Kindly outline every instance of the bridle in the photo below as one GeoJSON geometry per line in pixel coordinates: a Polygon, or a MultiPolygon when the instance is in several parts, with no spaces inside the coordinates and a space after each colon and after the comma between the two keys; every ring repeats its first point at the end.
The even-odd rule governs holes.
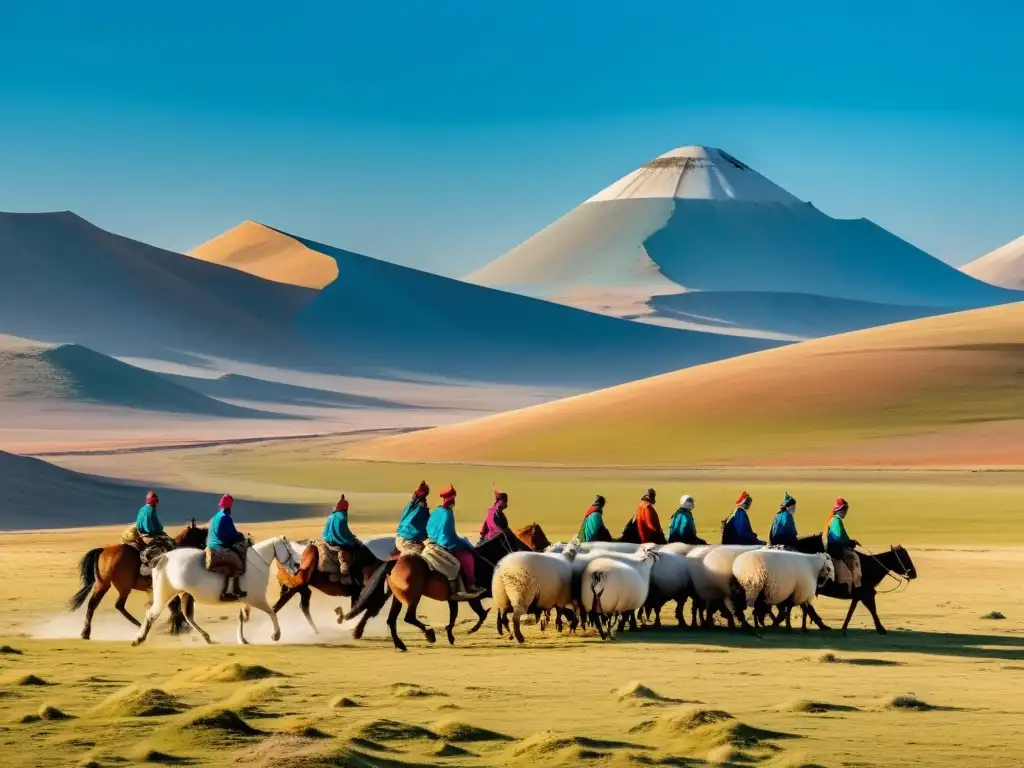
{"type": "MultiPolygon", "coordinates": [[[[508,532],[503,531],[500,536],[493,538],[499,539],[502,546],[505,550],[505,554],[511,554],[515,551],[506,538],[510,535],[508,532]]],[[[481,555],[478,548],[474,548],[474,555],[487,564],[493,569],[497,567],[496,563],[481,555]]]]}
{"type": "MultiPolygon", "coordinates": [[[[279,543],[283,545],[288,557],[281,563],[294,575],[299,569],[299,565],[295,560],[291,549],[285,536],[281,536],[279,543]]],[[[266,560],[254,547],[250,546],[249,549],[267,566],[268,572],[271,567],[274,558],[277,558],[277,548],[275,544],[275,555],[270,561],[266,560]]]]}
{"type": "Polygon", "coordinates": [[[876,590],[876,594],[893,594],[901,592],[907,589],[911,580],[904,575],[910,572],[900,553],[900,548],[894,546],[890,548],[903,572],[901,573],[892,570],[879,560],[879,557],[869,550],[868,553],[886,572],[886,576],[891,578],[897,583],[892,589],[881,591],[876,590]]]}

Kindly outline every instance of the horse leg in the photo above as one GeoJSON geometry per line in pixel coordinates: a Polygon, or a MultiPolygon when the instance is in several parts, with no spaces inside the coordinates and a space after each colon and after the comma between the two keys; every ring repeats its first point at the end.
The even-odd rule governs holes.
{"type": "Polygon", "coordinates": [[[389,627],[395,648],[399,651],[405,652],[408,649],[398,635],[397,630],[397,618],[401,611],[402,605],[397,596],[392,596],[392,603],[387,620],[388,627],[389,627]]]}
{"type": "Polygon", "coordinates": [[[857,606],[860,600],[860,598],[855,594],[851,599],[847,615],[842,627],[842,631],[844,635],[847,633],[847,629],[857,606]]]}
{"type": "Polygon", "coordinates": [[[821,632],[822,631],[830,631],[831,628],[825,624],[811,603],[808,603],[803,606],[804,613],[809,616],[821,632]]]}
{"type": "MultiPolygon", "coordinates": [[[[165,594],[159,595],[154,594],[151,606],[147,611],[139,631],[136,636],[132,641],[131,646],[136,647],[145,641],[152,626],[163,610],[170,602],[174,595],[169,596],[165,594]],[[157,597],[162,599],[158,602],[157,597]]],[[[205,639],[209,642],[209,637],[193,623],[186,613],[185,616],[187,622],[195,629],[203,635],[205,639]]]]}
{"type": "MultiPolygon", "coordinates": [[[[189,616],[186,612],[185,617],[187,622],[191,628],[202,636],[206,644],[214,644],[209,634],[197,624],[193,616],[189,616]]],[[[148,621],[148,614],[147,619],[148,621]]]]}
{"type": "Polygon", "coordinates": [[[300,607],[304,616],[314,633],[318,635],[319,631],[310,613],[311,591],[308,586],[300,589],[300,607]]]}
{"type": "Polygon", "coordinates": [[[236,637],[238,644],[249,644],[244,635],[243,627],[244,625],[244,611],[239,607],[238,617],[238,621],[236,637]]]}
{"type": "Polygon", "coordinates": [[[279,612],[291,599],[298,591],[298,590],[281,584],[279,597],[272,609],[275,613],[279,612]]]}
{"type": "Polygon", "coordinates": [[[457,601],[450,600],[448,601],[449,609],[449,622],[446,628],[447,637],[450,645],[454,645],[455,641],[453,630],[455,625],[459,610],[457,601]]]}
{"type": "Polygon", "coordinates": [[[887,631],[880,621],[877,612],[874,592],[867,592],[862,596],[862,601],[869,610],[875,625],[876,631],[880,634],[887,634],[887,631]]]}
{"type": "MultiPolygon", "coordinates": [[[[617,633],[622,633],[624,630],[627,618],[625,613],[619,614],[619,622],[617,628],[617,633]]],[[[633,620],[635,625],[635,617],[633,620]]]]}
{"type": "Polygon", "coordinates": [[[81,634],[81,638],[86,640],[90,639],[91,633],[91,624],[94,612],[110,588],[110,584],[97,581],[88,603],[84,625],[81,634]]]}
{"type": "Polygon", "coordinates": [[[118,585],[118,599],[115,604],[116,609],[128,620],[136,627],[141,627],[141,623],[126,609],[126,603],[131,593],[132,589],[130,586],[125,589],[118,585]]]}
{"type": "Polygon", "coordinates": [[[428,642],[432,644],[436,642],[436,634],[433,629],[419,620],[416,611],[418,607],[418,599],[412,601],[407,608],[404,619],[404,622],[420,629],[428,642]]]}
{"type": "Polygon", "coordinates": [[[479,630],[488,616],[490,609],[483,609],[482,601],[478,598],[468,601],[469,605],[477,615],[478,619],[477,623],[472,628],[468,630],[468,634],[473,634],[479,630]]]}
{"type": "MultiPolygon", "coordinates": [[[[247,605],[262,611],[270,617],[273,627],[273,631],[271,635],[271,640],[275,642],[279,641],[281,636],[281,628],[276,614],[270,605],[262,595],[257,595],[254,602],[248,602],[247,605]]],[[[240,608],[240,618],[244,612],[244,608],[240,608]]]]}

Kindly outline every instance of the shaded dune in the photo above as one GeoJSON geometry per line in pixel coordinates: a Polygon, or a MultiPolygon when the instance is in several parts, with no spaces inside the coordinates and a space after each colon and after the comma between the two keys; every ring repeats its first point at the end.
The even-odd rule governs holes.
{"type": "Polygon", "coordinates": [[[766,450],[779,461],[807,453],[820,462],[826,454],[847,463],[876,462],[883,439],[898,440],[914,434],[927,436],[910,460],[978,463],[979,451],[1000,450],[990,461],[1000,464],[1024,461],[1018,426],[1024,406],[1019,364],[1024,350],[1024,302],[941,316],[826,338],[692,368],[538,406],[430,430],[381,439],[350,447],[349,456],[398,461],[512,462],[658,466],[703,461],[727,464],[764,458],[766,450]],[[965,427],[992,430],[1003,426],[1007,432],[1005,442],[936,439],[965,427]],[[872,450],[858,461],[852,457],[859,442],[871,439],[872,450]],[[595,427],[616,439],[593,440],[595,427]],[[700,440],[679,440],[681,434],[698,434],[700,440]],[[782,444],[789,453],[777,454],[782,444]]]}
{"type": "Polygon", "coordinates": [[[0,337],[0,401],[11,403],[28,402],[100,405],[156,412],[252,419],[280,418],[276,413],[239,407],[219,401],[146,370],[130,365],[76,344],[49,345],[11,337],[0,337]]]}
{"type": "Polygon", "coordinates": [[[1016,290],[1024,290],[1024,236],[1020,237],[973,261],[961,268],[966,274],[994,285],[1016,290]]]}
{"type": "Polygon", "coordinates": [[[230,683],[286,677],[281,673],[260,665],[250,665],[237,662],[227,662],[222,664],[182,671],[169,680],[175,684],[188,683],[230,683]]]}
{"type": "MultiPolygon", "coordinates": [[[[47,528],[124,524],[126,510],[138,510],[146,489],[114,482],[64,469],[40,459],[16,455],[0,451],[0,529],[37,529],[44,521],[47,528]],[[75,504],[68,504],[68,499],[75,499],[75,504]]],[[[163,520],[173,535],[180,530],[181,521],[186,515],[205,520],[216,507],[218,495],[157,487],[162,503],[170,510],[177,510],[176,515],[163,520]]],[[[246,500],[247,520],[277,520],[309,516],[310,508],[304,505],[268,503],[246,500]]]]}
{"type": "Polygon", "coordinates": [[[253,221],[246,221],[187,252],[190,257],[240,270],[267,280],[319,290],[331,282],[338,276],[338,266],[332,258],[308,248],[275,230],[253,221]]]}

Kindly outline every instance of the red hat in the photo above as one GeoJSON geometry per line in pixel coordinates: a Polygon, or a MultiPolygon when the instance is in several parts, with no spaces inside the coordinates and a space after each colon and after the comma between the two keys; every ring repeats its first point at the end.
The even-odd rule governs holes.
{"type": "Polygon", "coordinates": [[[735,503],[737,506],[742,504],[746,502],[750,497],[747,491],[744,490],[736,501],[735,503]]]}
{"type": "Polygon", "coordinates": [[[153,491],[149,491],[146,496],[146,504],[152,506],[153,506],[159,503],[159,496],[153,491]]]}
{"type": "Polygon", "coordinates": [[[225,494],[220,500],[218,508],[222,510],[225,509],[231,509],[233,505],[233,496],[225,494]]]}
{"type": "Polygon", "coordinates": [[[335,507],[335,511],[348,511],[349,507],[349,503],[343,494],[337,503],[335,507]]]}
{"type": "Polygon", "coordinates": [[[494,488],[494,496],[496,500],[503,500],[508,501],[508,494],[504,492],[501,492],[494,488]]]}
{"type": "Polygon", "coordinates": [[[456,491],[453,485],[449,484],[445,489],[440,492],[440,495],[443,501],[444,500],[454,499],[456,496],[456,491]]]}
{"type": "Polygon", "coordinates": [[[835,504],[833,509],[833,513],[848,509],[849,506],[847,501],[841,497],[836,497],[835,504]]]}
{"type": "Polygon", "coordinates": [[[425,497],[429,495],[430,491],[429,487],[425,481],[421,481],[421,482],[413,494],[414,497],[419,496],[425,497]]]}

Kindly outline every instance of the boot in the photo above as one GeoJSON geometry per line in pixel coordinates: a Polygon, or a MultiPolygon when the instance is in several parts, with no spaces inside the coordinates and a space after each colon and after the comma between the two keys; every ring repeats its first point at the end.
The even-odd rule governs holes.
{"type": "Polygon", "coordinates": [[[237,598],[243,598],[247,597],[247,592],[243,591],[240,586],[240,576],[236,576],[234,579],[234,593],[237,598]]]}
{"type": "Polygon", "coordinates": [[[462,576],[450,581],[451,599],[458,601],[465,601],[477,598],[484,594],[486,590],[482,587],[470,586],[465,586],[462,576]]]}
{"type": "Polygon", "coordinates": [[[230,588],[232,577],[230,576],[225,576],[224,586],[220,598],[221,601],[226,602],[234,601],[238,599],[238,595],[233,592],[230,588]]]}

